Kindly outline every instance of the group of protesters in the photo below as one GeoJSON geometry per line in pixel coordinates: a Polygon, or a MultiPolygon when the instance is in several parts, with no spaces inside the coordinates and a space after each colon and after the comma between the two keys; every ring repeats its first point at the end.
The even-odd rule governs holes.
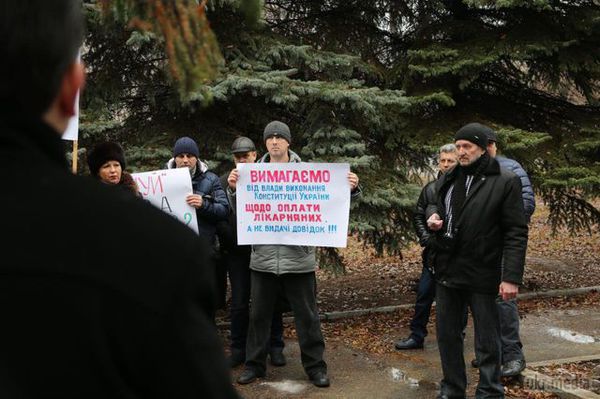
{"type": "MultiPolygon", "coordinates": [[[[80,0],[4,0],[0,9],[0,44],[5,61],[0,64],[0,149],[4,186],[10,188],[0,198],[5,233],[3,250],[6,261],[0,267],[0,311],[4,317],[0,335],[0,396],[8,398],[67,397],[105,398],[110,397],[236,398],[228,368],[245,365],[236,382],[247,385],[266,375],[268,356],[273,366],[285,366],[282,311],[293,311],[304,370],[315,387],[330,386],[317,304],[315,248],[293,245],[238,245],[236,237],[236,189],[240,174],[236,167],[221,178],[208,169],[193,138],[183,136],[176,141],[167,168],[188,168],[193,189],[185,201],[197,211],[199,235],[139,198],[139,191],[127,170],[123,149],[115,142],[102,143],[91,150],[87,159],[92,178],[69,173],[60,136],[76,111],[76,100],[86,78],[77,56],[84,34],[80,0]],[[227,270],[231,288],[231,342],[229,363],[225,358],[214,324],[217,284],[215,261],[227,270]]],[[[443,373],[439,398],[465,398],[466,382],[463,342],[468,311],[472,316],[475,332],[475,366],[479,368],[478,398],[503,398],[501,376],[517,375],[525,366],[518,330],[518,313],[515,301],[522,280],[528,234],[528,222],[535,205],[528,177],[517,162],[496,155],[497,134],[484,124],[470,123],[457,130],[453,143],[440,148],[440,177],[423,189],[415,214],[415,226],[423,250],[423,266],[410,336],[394,344],[399,351],[423,348],[429,311],[435,298],[437,338],[443,373]]],[[[300,157],[290,149],[292,134],[287,124],[272,120],[263,130],[264,155],[259,160],[255,143],[247,137],[237,137],[230,148],[235,163],[301,163],[300,157]]],[[[350,197],[361,194],[358,176],[350,171],[347,178],[350,197]]]]}
{"type": "MultiPolygon", "coordinates": [[[[246,367],[237,381],[241,384],[248,384],[265,375],[267,355],[273,366],[285,366],[282,312],[287,309],[293,311],[302,355],[302,364],[311,382],[317,387],[326,387],[330,384],[326,363],[323,358],[325,344],[321,330],[316,297],[316,256],[314,247],[290,245],[256,245],[237,245],[236,188],[239,175],[237,168],[219,178],[200,157],[199,147],[194,139],[186,136],[176,140],[171,157],[165,168],[189,168],[193,192],[186,197],[186,203],[196,210],[199,234],[207,243],[214,266],[212,279],[216,293],[214,310],[223,307],[226,281],[223,277],[228,276],[231,288],[230,323],[231,342],[228,363],[231,368],[242,364],[246,367]]],[[[267,152],[259,160],[255,143],[249,137],[241,136],[232,141],[231,152],[234,163],[299,163],[301,159],[290,147],[292,136],[288,125],[280,121],[272,121],[264,128],[263,139],[267,152]]],[[[139,191],[126,168],[126,161],[122,147],[114,142],[102,142],[94,146],[87,157],[90,174],[105,184],[123,187],[139,196],[139,191]]],[[[360,194],[357,175],[350,171],[347,177],[351,195],[355,197],[360,194]]],[[[209,316],[214,320],[214,311],[209,316]]]]}

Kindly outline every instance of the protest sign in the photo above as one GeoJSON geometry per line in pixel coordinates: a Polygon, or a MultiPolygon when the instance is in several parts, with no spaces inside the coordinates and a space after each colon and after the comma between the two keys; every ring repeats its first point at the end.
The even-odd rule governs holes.
{"type": "Polygon", "coordinates": [[[78,141],[79,123],[79,91],[76,96],[75,105],[75,114],[69,120],[68,125],[62,136],[62,140],[74,141],[78,141]]]}
{"type": "Polygon", "coordinates": [[[239,177],[236,190],[236,203],[238,230],[238,244],[276,244],[333,247],[346,247],[350,200],[350,186],[348,180],[349,164],[317,163],[258,163],[256,164],[238,164],[239,177]]]}
{"type": "MultiPolygon", "coordinates": [[[[79,103],[80,91],[78,91],[76,96],[75,103],[75,113],[69,120],[68,125],[65,131],[64,131],[61,139],[75,142],[78,141],[79,123],[79,103]]],[[[81,57],[81,51],[79,51],[77,57],[77,61],[79,64],[81,57]]]]}
{"type": "Polygon", "coordinates": [[[176,218],[191,228],[199,234],[196,213],[194,208],[187,204],[185,199],[188,195],[193,193],[190,174],[188,168],[159,170],[132,174],[144,199],[165,212],[176,218]]]}

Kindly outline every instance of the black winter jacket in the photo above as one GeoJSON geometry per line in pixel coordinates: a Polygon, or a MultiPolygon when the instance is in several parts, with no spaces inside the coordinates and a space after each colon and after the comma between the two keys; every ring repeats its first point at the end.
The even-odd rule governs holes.
{"type": "Polygon", "coordinates": [[[221,253],[234,253],[243,254],[243,256],[250,256],[251,245],[237,245],[237,223],[235,203],[230,197],[228,190],[228,184],[227,180],[230,172],[228,172],[220,177],[220,182],[226,193],[229,205],[228,218],[217,223],[217,234],[219,238],[220,248],[221,253]]]}
{"type": "Polygon", "coordinates": [[[421,246],[426,247],[429,241],[430,235],[427,225],[427,210],[430,205],[436,205],[437,201],[435,189],[435,181],[431,181],[423,188],[418,199],[413,219],[413,223],[421,246]]]}
{"type": "MultiPolygon", "coordinates": [[[[441,231],[436,233],[433,247],[435,252],[434,261],[437,282],[446,286],[471,290],[476,292],[493,294],[497,293],[501,280],[521,285],[524,266],[528,234],[528,229],[525,217],[519,177],[507,170],[501,169],[497,161],[492,157],[482,174],[476,177],[465,200],[460,217],[454,224],[453,234],[455,238],[449,242],[443,240],[441,231]]],[[[436,183],[438,211],[446,226],[444,197],[453,183],[460,167],[459,165],[441,177],[436,183]]]]}
{"type": "Polygon", "coordinates": [[[3,317],[0,332],[0,398],[238,398],[231,384],[221,345],[213,324],[207,316],[214,306],[213,268],[205,250],[207,244],[183,224],[151,205],[139,200],[124,190],[103,184],[93,178],[73,175],[68,169],[61,140],[56,132],[41,122],[8,122],[5,116],[0,121],[0,172],[3,184],[0,206],[3,210],[2,227],[6,234],[0,245],[3,260],[0,264],[0,313],[3,317]]]}
{"type": "MultiPolygon", "coordinates": [[[[196,210],[199,234],[208,238],[211,243],[215,243],[215,238],[217,234],[216,226],[219,222],[227,220],[229,212],[229,207],[227,197],[219,178],[216,174],[208,170],[207,164],[199,160],[194,174],[191,178],[193,193],[203,196],[203,203],[201,207],[196,210]]],[[[167,168],[171,169],[176,168],[174,159],[170,159],[167,164],[167,168]]]]}

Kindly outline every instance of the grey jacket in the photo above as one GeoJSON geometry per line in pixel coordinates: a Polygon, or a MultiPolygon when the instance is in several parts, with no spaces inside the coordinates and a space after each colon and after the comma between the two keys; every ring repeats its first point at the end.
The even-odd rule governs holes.
{"type": "MultiPolygon", "coordinates": [[[[281,245],[270,245],[253,245],[251,255],[250,268],[255,271],[273,273],[277,275],[288,273],[306,273],[316,271],[316,252],[315,247],[303,246],[281,245]]],[[[289,150],[290,162],[301,162],[300,157],[294,152],[289,150]]],[[[270,162],[270,157],[267,152],[258,162],[270,162]]]]}

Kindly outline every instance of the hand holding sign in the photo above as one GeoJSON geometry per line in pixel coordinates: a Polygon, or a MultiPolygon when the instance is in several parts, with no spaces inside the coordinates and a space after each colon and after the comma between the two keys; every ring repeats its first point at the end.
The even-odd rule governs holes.
{"type": "Polygon", "coordinates": [[[203,200],[201,196],[192,194],[191,178],[187,168],[180,168],[178,169],[170,169],[139,173],[132,174],[144,199],[165,212],[175,217],[198,233],[198,226],[196,212],[194,206],[202,207],[203,200]],[[186,199],[194,196],[192,203],[195,205],[190,204],[186,199]],[[198,201],[195,197],[199,197],[198,201]]]}
{"type": "Polygon", "coordinates": [[[239,164],[236,173],[230,173],[231,180],[236,182],[237,188],[238,243],[242,245],[249,244],[273,244],[342,247],[346,247],[350,200],[350,188],[355,189],[358,184],[358,177],[349,171],[349,164],[309,163],[260,163],[258,164],[239,164]]]}

